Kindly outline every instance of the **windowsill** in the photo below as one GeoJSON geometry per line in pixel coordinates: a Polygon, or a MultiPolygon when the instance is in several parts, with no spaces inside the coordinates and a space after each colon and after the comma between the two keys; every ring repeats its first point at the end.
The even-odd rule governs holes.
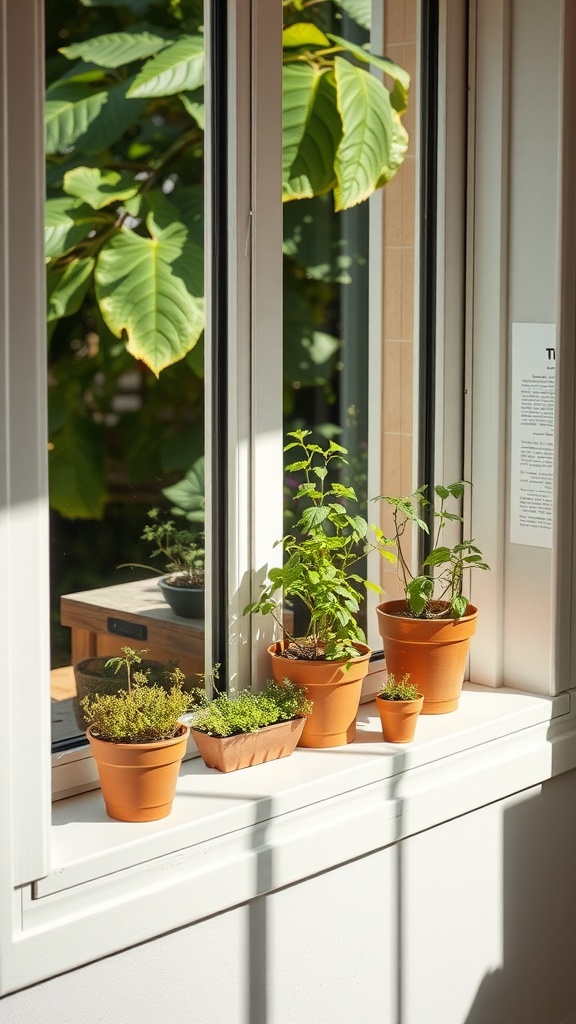
{"type": "MultiPolygon", "coordinates": [[[[391,817],[398,817],[398,778],[440,762],[446,771],[453,759],[486,744],[494,744],[566,714],[571,710],[568,692],[552,698],[506,689],[493,690],[467,683],[458,712],[440,716],[420,716],[415,741],[404,747],[383,743],[376,709],[373,702],[360,707],[356,742],[344,747],[321,750],[299,749],[290,757],[226,775],[205,767],[198,757],[183,764],[172,815],[158,822],[132,824],[113,821],[107,817],[99,789],[54,803],[51,836],[51,874],[37,883],[36,895],[41,897],[174,852],[202,844],[269,820],[293,814],[313,805],[320,805],[374,784],[388,782],[386,797],[391,817]]],[[[479,806],[484,802],[481,787],[475,787],[474,798],[479,806]]]]}
{"type": "Polygon", "coordinates": [[[356,742],[345,747],[325,750],[298,749],[291,757],[226,775],[206,768],[199,757],[183,765],[172,816],[155,823],[131,824],[108,820],[98,790],[71,797],[53,805],[49,876],[15,893],[19,924],[6,991],[22,987],[221,912],[391,844],[576,767],[576,712],[570,691],[551,698],[514,690],[467,685],[457,713],[419,718],[416,741],[404,748],[383,743],[374,704],[361,705],[356,742]]]}

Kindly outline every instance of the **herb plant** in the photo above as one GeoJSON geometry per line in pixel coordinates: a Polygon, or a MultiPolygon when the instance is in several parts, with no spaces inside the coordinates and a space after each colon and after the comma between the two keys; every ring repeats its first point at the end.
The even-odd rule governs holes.
{"type": "Polygon", "coordinates": [[[295,533],[284,536],[280,542],[287,557],[282,568],[272,568],[258,598],[243,611],[271,614],[281,627],[280,617],[282,593],[287,600],[298,598],[304,603],[309,615],[309,624],[305,637],[295,637],[286,632],[289,655],[300,659],[348,659],[357,656],[356,642],[365,642],[364,634],[357,621],[361,598],[359,587],[367,587],[380,593],[380,587],[363,579],[355,569],[367,548],[380,546],[367,543],[368,524],[364,518],[350,509],[358,504],[354,488],[328,480],[330,469],[346,463],[347,450],[331,440],[327,449],[308,441],[311,431],[297,430],[287,434],[291,439],[284,451],[296,449],[300,457],[287,467],[287,472],[304,476],[293,500],[302,503],[295,533]]]}
{"type": "Polygon", "coordinates": [[[410,496],[401,498],[380,496],[380,500],[386,501],[393,509],[394,537],[388,540],[381,531],[376,531],[382,545],[393,544],[396,550],[391,556],[396,559],[410,615],[420,618],[432,618],[449,617],[459,620],[466,612],[469,603],[462,593],[464,573],[473,569],[489,570],[481,552],[472,540],[465,540],[451,547],[441,544],[442,532],[448,522],[463,522],[462,517],[445,506],[451,499],[456,502],[463,497],[467,481],[458,481],[448,485],[435,485],[432,503],[425,496],[426,486],[422,486],[410,496]],[[422,517],[422,509],[432,509],[435,531],[432,550],[422,563],[422,572],[417,575],[412,574],[402,544],[407,525],[412,524],[429,534],[429,527],[422,517]]]}
{"type": "Polygon", "coordinates": [[[419,695],[416,685],[409,683],[409,673],[405,674],[401,679],[397,681],[392,673],[389,673],[386,684],[378,696],[382,699],[394,701],[411,701],[417,699],[419,695]]]}
{"type": "Polygon", "coordinates": [[[282,684],[270,681],[264,690],[258,693],[243,691],[233,698],[223,694],[195,710],[191,728],[217,737],[222,737],[256,731],[263,727],[296,718],[307,716],[312,712],[312,704],[307,698],[305,689],[286,679],[282,684]]]}
{"type": "MultiPolygon", "coordinates": [[[[173,519],[165,519],[158,508],[153,508],[148,511],[148,517],[151,522],[144,527],[142,538],[153,545],[151,558],[164,558],[166,571],[171,575],[167,582],[190,587],[202,588],[205,581],[205,549],[203,532],[194,532],[188,529],[178,529],[173,519]]],[[[152,569],[151,566],[128,563],[133,567],[152,569]]]]}
{"type": "Polygon", "coordinates": [[[93,698],[87,697],[80,701],[85,714],[98,738],[112,742],[133,743],[143,743],[172,738],[181,728],[179,720],[195,700],[199,700],[201,691],[184,692],[182,687],[186,677],[177,666],[170,673],[173,684],[169,690],[157,684],[149,684],[148,675],[137,668],[142,660],[141,655],[147,653],[144,649],[139,653],[128,647],[122,647],[122,656],[109,659],[107,663],[117,673],[125,669],[127,687],[114,694],[98,694],[93,698]]]}

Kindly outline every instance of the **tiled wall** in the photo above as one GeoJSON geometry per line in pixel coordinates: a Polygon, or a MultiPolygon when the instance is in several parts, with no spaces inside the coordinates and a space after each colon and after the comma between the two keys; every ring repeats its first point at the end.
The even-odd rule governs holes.
{"type": "MultiPolygon", "coordinates": [[[[415,395],[413,380],[415,285],[415,245],[416,175],[415,140],[417,85],[416,81],[418,0],[384,0],[384,54],[411,73],[411,89],[408,109],[403,119],[410,138],[409,148],[403,164],[396,176],[383,190],[383,271],[382,294],[383,352],[382,397],[382,493],[394,495],[409,494],[413,489],[413,406],[415,395]]],[[[402,595],[394,566],[382,561],[382,584],[385,590],[384,600],[402,595]]],[[[390,518],[383,505],[382,526],[386,532],[391,530],[390,518]]]]}

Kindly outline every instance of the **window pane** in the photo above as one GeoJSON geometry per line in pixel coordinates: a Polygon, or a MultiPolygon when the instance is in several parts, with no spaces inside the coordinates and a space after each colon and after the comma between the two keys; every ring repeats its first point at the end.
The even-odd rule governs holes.
{"type": "Polygon", "coordinates": [[[46,0],[47,88],[46,102],[49,443],[52,562],[52,653],[53,741],[59,745],[81,735],[82,716],[74,700],[74,664],[86,658],[115,655],[124,644],[163,662],[175,658],[190,679],[204,668],[203,530],[204,526],[204,420],[203,185],[204,71],[203,8],[198,0],[166,5],[118,4],[85,6],[78,0],[46,0]],[[158,584],[159,575],[186,569],[193,596],[179,586],[167,595],[178,602],[178,611],[171,611],[158,584]]]}
{"type": "MultiPolygon", "coordinates": [[[[353,487],[362,506],[356,510],[373,522],[381,510],[366,501],[378,494],[412,491],[415,221],[415,125],[416,2],[376,5],[377,24],[370,26],[370,5],[330,3],[307,4],[303,11],[287,5],[284,59],[284,402],[285,430],[312,429],[314,441],[325,447],[331,439],[348,450],[348,464],[337,471],[340,482],[353,487]],[[361,59],[362,51],[386,56],[412,75],[407,110],[395,124],[396,139],[385,138],[386,117],[373,121],[374,110],[389,109],[388,92],[395,83],[377,63],[361,59]],[[297,132],[298,85],[304,93],[306,66],[316,89],[302,138],[297,132]],[[402,150],[399,169],[385,167],[393,143],[402,150]],[[295,43],[306,38],[315,57],[307,58],[295,43]],[[391,177],[385,188],[380,188],[382,177],[391,177]],[[314,162],[320,152],[322,171],[314,162]],[[370,96],[363,107],[360,95],[370,96]]],[[[360,622],[373,649],[381,648],[372,602],[362,604],[360,622]]],[[[286,529],[294,528],[297,474],[286,473],[286,529]]],[[[377,560],[367,571],[363,563],[358,572],[382,584],[388,592],[395,589],[395,580],[377,560]]],[[[296,605],[287,611],[285,625],[299,636],[306,627],[306,612],[296,605]]]]}

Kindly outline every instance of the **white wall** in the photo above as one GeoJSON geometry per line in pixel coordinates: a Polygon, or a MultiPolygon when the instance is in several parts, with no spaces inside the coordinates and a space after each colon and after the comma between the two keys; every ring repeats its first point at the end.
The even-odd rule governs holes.
{"type": "Polygon", "coordinates": [[[576,847],[576,771],[537,787],[234,910],[5,998],[0,1004],[1,1024],[323,1024],[563,1024],[576,1014],[576,873],[573,866],[576,847]]]}

